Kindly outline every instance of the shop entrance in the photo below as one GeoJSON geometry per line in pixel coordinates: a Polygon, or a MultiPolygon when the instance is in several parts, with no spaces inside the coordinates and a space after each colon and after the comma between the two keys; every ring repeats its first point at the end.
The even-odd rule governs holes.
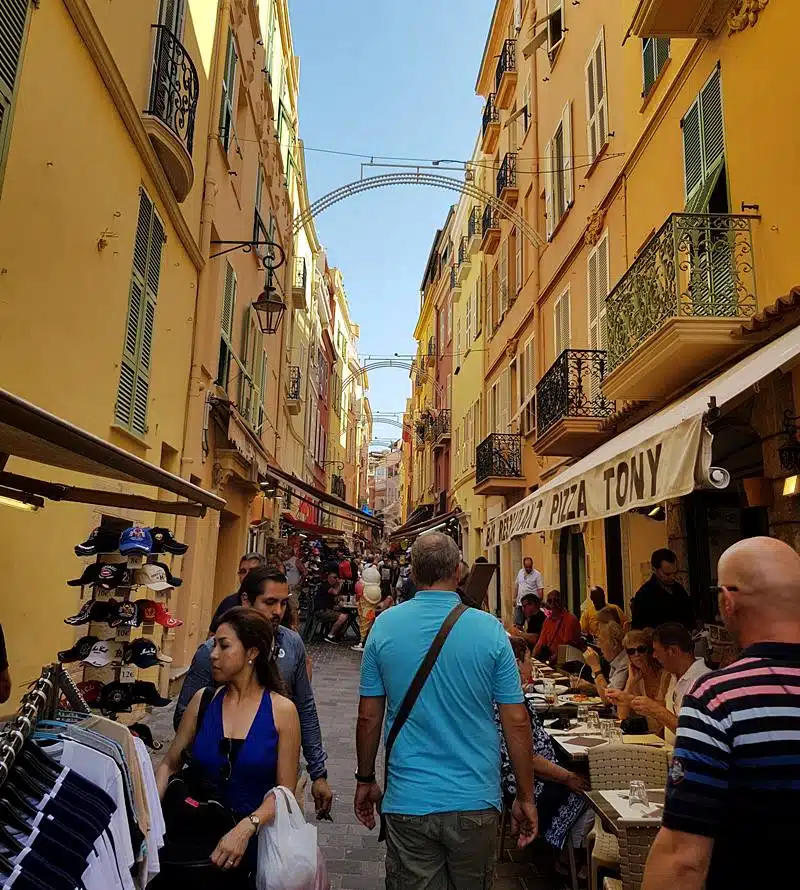
{"type": "Polygon", "coordinates": [[[561,530],[559,541],[559,583],[565,606],[576,616],[581,615],[581,604],[586,594],[586,556],[583,535],[579,527],[572,526],[561,530]]]}

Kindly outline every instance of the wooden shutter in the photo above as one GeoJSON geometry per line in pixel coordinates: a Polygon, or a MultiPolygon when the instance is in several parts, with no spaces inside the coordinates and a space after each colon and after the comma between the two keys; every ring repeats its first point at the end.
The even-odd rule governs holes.
{"type": "Polygon", "coordinates": [[[515,292],[518,293],[524,285],[524,238],[521,230],[515,230],[515,292]]]}
{"type": "Polygon", "coordinates": [[[685,187],[687,201],[691,199],[695,192],[703,185],[703,166],[702,147],[700,102],[698,97],[682,121],[684,157],[685,187]]]}
{"type": "Polygon", "coordinates": [[[546,143],[544,160],[545,168],[544,172],[545,186],[545,198],[546,232],[548,241],[551,239],[557,222],[555,215],[554,183],[555,181],[554,160],[553,141],[550,140],[546,143]]]}
{"type": "Polygon", "coordinates": [[[237,285],[237,280],[235,272],[230,262],[226,262],[226,268],[221,319],[221,327],[223,335],[225,335],[230,343],[232,341],[233,323],[237,285]]]}
{"type": "Polygon", "coordinates": [[[598,303],[599,299],[598,294],[599,288],[598,277],[598,251],[596,247],[589,253],[587,265],[587,300],[589,320],[589,341],[590,349],[599,349],[600,337],[599,330],[598,303]]]}
{"type": "Polygon", "coordinates": [[[589,337],[591,349],[601,350],[605,348],[606,340],[606,298],[609,292],[609,264],[608,237],[607,232],[589,255],[588,261],[587,284],[589,319],[589,337]]]}
{"type": "Polygon", "coordinates": [[[498,263],[499,274],[499,289],[498,293],[499,309],[499,316],[502,318],[508,307],[508,267],[509,249],[508,240],[504,240],[501,246],[499,264],[498,263]]]}
{"type": "Polygon", "coordinates": [[[643,78],[643,90],[642,95],[647,97],[654,84],[657,76],[656,69],[656,38],[649,37],[642,40],[643,78]]]}
{"type": "Polygon", "coordinates": [[[602,28],[598,39],[594,46],[587,62],[585,74],[587,102],[587,141],[590,159],[594,160],[607,141],[608,133],[608,117],[606,65],[604,43],[604,31],[602,28]]]}
{"type": "Polygon", "coordinates": [[[568,101],[565,106],[562,117],[562,124],[564,156],[563,160],[564,189],[566,209],[572,205],[574,198],[574,170],[572,132],[572,102],[568,101]]]}
{"type": "Polygon", "coordinates": [[[229,29],[226,51],[226,58],[223,77],[219,126],[221,139],[227,150],[230,144],[230,138],[233,127],[233,118],[235,83],[237,57],[233,32],[229,29]]]}
{"type": "Polygon", "coordinates": [[[526,134],[531,124],[533,111],[532,104],[532,78],[530,73],[528,73],[523,90],[523,100],[526,111],[523,115],[523,123],[524,131],[526,134]]]}
{"type": "Polygon", "coordinates": [[[568,288],[564,293],[557,298],[554,305],[554,326],[555,358],[559,357],[563,351],[569,347],[570,337],[570,293],[568,288]]]}
{"type": "Polygon", "coordinates": [[[666,64],[670,54],[670,48],[671,44],[669,38],[655,38],[655,75],[657,79],[666,64]]]}
{"type": "Polygon", "coordinates": [[[21,62],[27,29],[30,6],[30,0],[3,0],[0,15],[0,183],[1,185],[5,158],[9,142],[14,99],[18,84],[21,62]]]}
{"type": "Polygon", "coordinates": [[[184,0],[161,0],[159,14],[159,24],[166,26],[178,40],[182,40],[185,12],[184,0]]]}
{"type": "Polygon", "coordinates": [[[472,343],[473,304],[475,297],[473,293],[469,293],[467,297],[465,317],[465,351],[470,350],[472,343]]]}
{"type": "Polygon", "coordinates": [[[701,124],[703,156],[704,178],[708,178],[711,172],[723,159],[725,150],[723,110],[720,73],[717,69],[702,90],[700,96],[701,124]]]}
{"type": "Polygon", "coordinates": [[[114,419],[121,425],[141,435],[147,433],[147,410],[151,372],[155,313],[160,277],[160,269],[164,240],[163,224],[143,188],[140,192],[139,211],[136,228],[128,306],[114,419]]]}

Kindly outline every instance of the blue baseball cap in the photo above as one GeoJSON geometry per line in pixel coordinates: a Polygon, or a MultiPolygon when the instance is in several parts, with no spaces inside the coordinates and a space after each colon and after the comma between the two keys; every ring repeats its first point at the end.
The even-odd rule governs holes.
{"type": "Polygon", "coordinates": [[[126,529],[120,534],[119,548],[119,552],[124,555],[133,553],[148,554],[152,552],[153,543],[150,529],[135,526],[126,529]]]}

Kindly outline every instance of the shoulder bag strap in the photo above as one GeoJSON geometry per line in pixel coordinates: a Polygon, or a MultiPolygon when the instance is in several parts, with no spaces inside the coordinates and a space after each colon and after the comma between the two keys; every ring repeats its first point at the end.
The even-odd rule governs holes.
{"type": "Polygon", "coordinates": [[[197,735],[202,725],[206,713],[219,688],[212,686],[207,686],[203,691],[199,707],[195,733],[197,735]]]}
{"type": "Polygon", "coordinates": [[[452,610],[443,623],[412,681],[399,709],[388,736],[385,747],[385,775],[384,782],[388,782],[388,764],[392,748],[418,697],[434,666],[448,635],[461,616],[469,609],[462,602],[452,610]]]}

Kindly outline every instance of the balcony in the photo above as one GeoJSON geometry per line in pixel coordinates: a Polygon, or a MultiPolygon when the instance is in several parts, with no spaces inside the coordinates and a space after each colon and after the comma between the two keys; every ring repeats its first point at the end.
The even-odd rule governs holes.
{"type": "Polygon", "coordinates": [[[454,303],[457,303],[461,294],[461,281],[458,274],[457,266],[453,264],[450,270],[450,289],[454,303]]]}
{"type": "Polygon", "coordinates": [[[485,254],[490,255],[494,255],[498,249],[501,237],[501,233],[497,211],[491,205],[487,205],[483,213],[481,251],[485,254]]]}
{"type": "Polygon", "coordinates": [[[333,475],[331,481],[331,493],[342,500],[346,500],[346,485],[343,477],[337,475],[333,475]]]}
{"type": "Polygon", "coordinates": [[[431,368],[435,367],[436,361],[436,341],[434,336],[431,336],[428,341],[427,348],[427,365],[431,368]]]}
{"type": "Polygon", "coordinates": [[[473,256],[480,251],[482,235],[482,218],[480,208],[476,205],[471,212],[468,219],[467,238],[469,256],[473,256]]]}
{"type": "Polygon", "coordinates": [[[444,447],[451,442],[451,413],[450,409],[441,409],[434,420],[432,427],[432,438],[435,451],[436,450],[444,447]]]}
{"type": "Polygon", "coordinates": [[[516,93],[517,81],[516,52],[517,40],[508,38],[503,45],[496,69],[495,83],[496,87],[495,100],[497,108],[501,110],[509,110],[513,102],[516,93]]]}
{"type": "Polygon", "coordinates": [[[635,12],[630,32],[642,38],[655,37],[684,38],[708,38],[714,36],[722,27],[736,0],[640,0],[635,12]]]}
{"type": "Polygon", "coordinates": [[[604,396],[601,387],[606,367],[606,353],[602,350],[577,350],[567,349],[558,357],[536,387],[537,417],[537,431],[536,452],[541,455],[575,457],[588,453],[611,434],[603,432],[603,421],[614,414],[616,404],[604,396]]]}
{"type": "Polygon", "coordinates": [[[308,280],[306,257],[296,257],[294,261],[294,268],[292,288],[292,295],[294,307],[301,311],[307,311],[308,307],[307,286],[307,278],[308,280]]]}
{"type": "Polygon", "coordinates": [[[466,236],[462,236],[459,244],[458,255],[458,265],[457,274],[459,283],[462,284],[467,277],[471,267],[471,258],[468,246],[468,240],[466,236]]]}
{"type": "Polygon", "coordinates": [[[480,495],[502,495],[520,493],[525,490],[526,484],[522,474],[522,437],[518,434],[506,434],[492,433],[476,448],[476,471],[475,494],[480,495]]]}
{"type": "Polygon", "coordinates": [[[504,158],[496,179],[496,195],[503,202],[511,206],[516,206],[519,192],[517,182],[517,157],[516,153],[507,153],[504,158]]]}
{"type": "Polygon", "coordinates": [[[733,335],[738,327],[757,312],[751,219],[741,215],[680,214],[672,214],[643,250],[606,300],[606,314],[608,366],[602,389],[607,398],[622,400],[662,398],[699,378],[740,348],[733,335]]]}
{"type": "Polygon", "coordinates": [[[299,366],[293,365],[289,367],[289,372],[287,380],[287,409],[289,414],[296,415],[300,413],[301,407],[301,386],[302,374],[299,366]]]}
{"type": "Polygon", "coordinates": [[[184,201],[192,187],[194,178],[192,152],[195,121],[199,91],[199,80],[195,66],[187,51],[170,30],[162,25],[153,25],[155,40],[150,92],[148,105],[143,114],[143,124],[178,201],[184,201]]]}
{"type": "Polygon", "coordinates": [[[495,102],[495,93],[489,95],[483,111],[482,126],[482,136],[481,149],[484,154],[494,154],[498,145],[501,127],[499,119],[499,112],[495,102]]]}

